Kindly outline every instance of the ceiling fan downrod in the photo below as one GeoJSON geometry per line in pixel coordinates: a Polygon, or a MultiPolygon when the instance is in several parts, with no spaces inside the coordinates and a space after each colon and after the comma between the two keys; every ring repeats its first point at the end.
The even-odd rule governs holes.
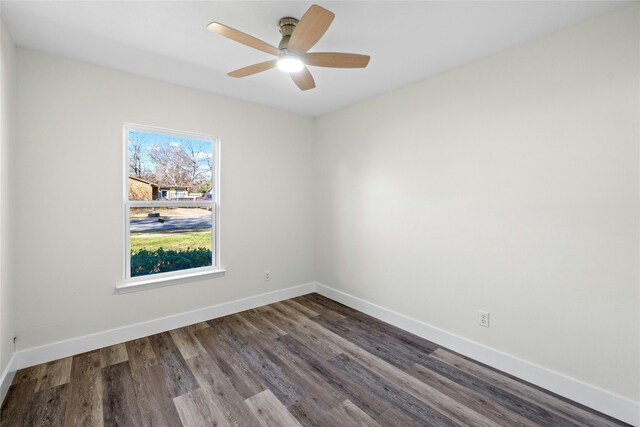
{"type": "Polygon", "coordinates": [[[281,40],[278,47],[281,50],[287,49],[288,47],[289,40],[295,29],[298,24],[299,20],[291,17],[286,17],[279,20],[279,30],[282,36],[281,40]]]}

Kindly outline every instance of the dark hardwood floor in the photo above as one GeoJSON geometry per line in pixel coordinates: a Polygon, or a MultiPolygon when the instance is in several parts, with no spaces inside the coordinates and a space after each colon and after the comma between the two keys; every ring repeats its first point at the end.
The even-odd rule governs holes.
{"type": "Polygon", "coordinates": [[[458,355],[429,342],[316,294],[312,294],[183,328],[32,367],[18,372],[3,404],[0,416],[2,426],[232,426],[462,426],[611,426],[624,424],[458,355]]]}

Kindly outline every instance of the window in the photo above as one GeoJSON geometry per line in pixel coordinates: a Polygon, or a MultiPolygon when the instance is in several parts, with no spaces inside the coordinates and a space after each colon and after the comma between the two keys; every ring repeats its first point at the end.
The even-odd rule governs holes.
{"type": "Polygon", "coordinates": [[[218,223],[219,211],[219,140],[212,136],[134,125],[124,125],[124,137],[126,150],[125,203],[125,286],[145,283],[166,281],[191,275],[195,276],[219,271],[218,223]]]}

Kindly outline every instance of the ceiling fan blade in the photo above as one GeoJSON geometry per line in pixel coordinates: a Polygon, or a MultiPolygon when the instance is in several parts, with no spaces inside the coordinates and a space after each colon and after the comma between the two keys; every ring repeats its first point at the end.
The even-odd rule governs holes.
{"type": "Polygon", "coordinates": [[[240,78],[255,74],[276,67],[277,63],[277,60],[272,60],[264,62],[255,64],[227,73],[230,77],[240,78]]]}
{"type": "Polygon", "coordinates": [[[232,40],[253,48],[276,56],[281,53],[279,49],[261,40],[240,31],[216,22],[214,22],[207,26],[208,30],[219,34],[232,40]]]}
{"type": "Polygon", "coordinates": [[[304,91],[315,88],[315,82],[309,70],[305,66],[300,72],[289,73],[295,83],[299,88],[300,90],[304,91]]]}
{"type": "Polygon", "coordinates": [[[318,42],[327,30],[335,17],[333,13],[317,5],[312,5],[302,17],[293,32],[288,43],[288,49],[298,53],[305,53],[318,42]]]}
{"type": "Polygon", "coordinates": [[[303,61],[306,65],[337,68],[364,68],[369,64],[370,56],[366,55],[345,53],[327,52],[316,52],[303,55],[303,61]]]}

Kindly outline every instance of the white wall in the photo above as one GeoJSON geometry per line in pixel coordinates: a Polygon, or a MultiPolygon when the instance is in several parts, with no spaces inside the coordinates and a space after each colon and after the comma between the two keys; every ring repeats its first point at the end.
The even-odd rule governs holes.
{"type": "Polygon", "coordinates": [[[317,196],[316,280],[329,286],[483,344],[637,401],[640,397],[639,179],[640,19],[636,5],[321,118],[317,122],[316,164],[317,196]],[[491,328],[478,327],[478,309],[491,312],[491,328]]]}
{"type": "Polygon", "coordinates": [[[19,350],[165,316],[313,281],[314,220],[311,165],[313,123],[311,119],[199,91],[18,48],[19,72],[18,123],[20,142],[15,145],[16,161],[15,181],[19,190],[13,201],[17,237],[13,243],[17,286],[16,320],[19,350]],[[123,278],[124,241],[122,194],[124,172],[122,130],[124,121],[221,136],[222,150],[221,264],[228,269],[225,277],[122,295],[114,294],[115,283],[123,278]],[[271,270],[271,282],[263,282],[263,271],[271,270]]]}
{"type": "Polygon", "coordinates": [[[15,119],[16,109],[16,77],[15,73],[16,61],[16,50],[12,40],[2,21],[0,19],[0,375],[6,369],[13,353],[14,321],[14,283],[12,277],[12,249],[10,245],[12,231],[10,225],[11,201],[10,180],[11,162],[10,158],[16,139],[15,119]]]}

